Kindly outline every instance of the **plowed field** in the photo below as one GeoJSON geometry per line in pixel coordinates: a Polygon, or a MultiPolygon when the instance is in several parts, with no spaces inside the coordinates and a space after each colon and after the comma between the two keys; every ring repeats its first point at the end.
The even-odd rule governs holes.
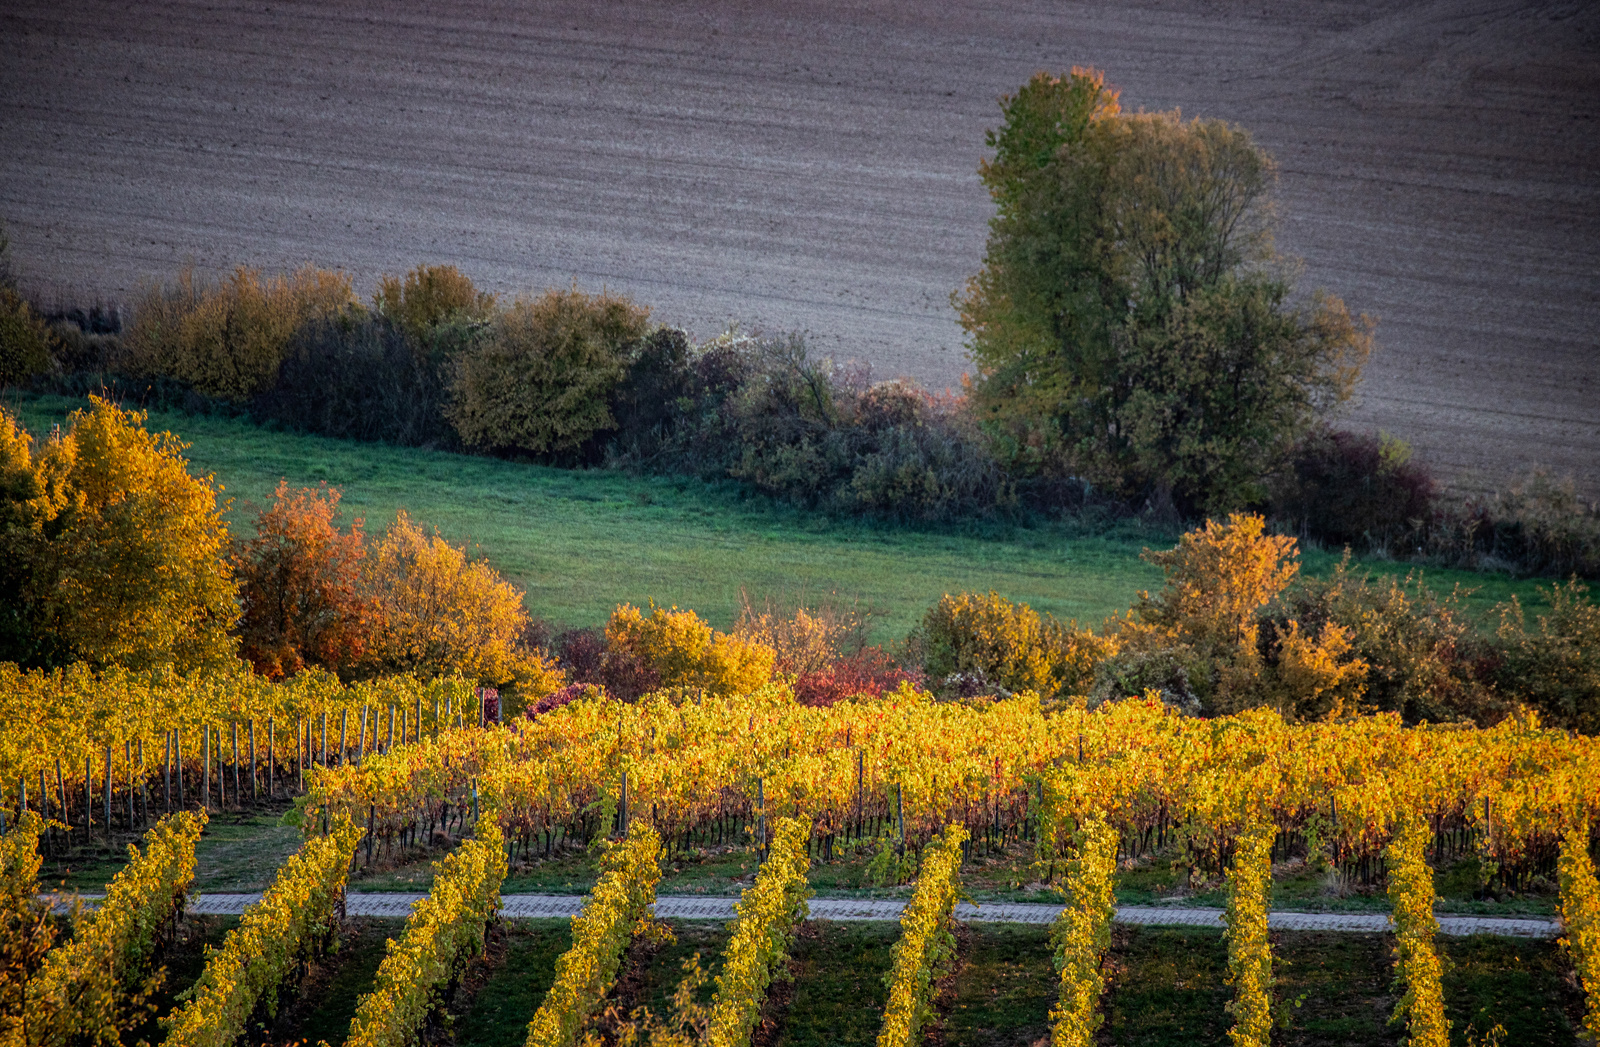
{"type": "Polygon", "coordinates": [[[807,329],[821,349],[940,387],[955,383],[966,365],[948,297],[979,265],[989,204],[974,172],[998,97],[1041,67],[1100,66],[1123,91],[1124,105],[1228,118],[1250,128],[1280,161],[1281,247],[1304,259],[1305,286],[1323,286],[1380,319],[1380,344],[1353,420],[1404,436],[1443,474],[1465,487],[1490,485],[1544,463],[1600,495],[1600,7],[1580,1],[1522,6],[1469,0],[1251,3],[699,2],[395,3],[10,0],[0,12],[0,204],[28,282],[53,294],[118,299],[191,259],[203,269],[312,262],[352,269],[362,286],[421,261],[456,263],[487,287],[508,292],[570,283],[623,290],[704,335],[733,320],[762,330],[807,329]]]}

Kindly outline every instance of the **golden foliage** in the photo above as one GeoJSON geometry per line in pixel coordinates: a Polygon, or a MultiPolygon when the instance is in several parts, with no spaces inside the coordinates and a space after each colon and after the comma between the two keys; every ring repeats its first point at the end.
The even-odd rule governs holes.
{"type": "Polygon", "coordinates": [[[1565,834],[1561,842],[1558,861],[1558,875],[1560,887],[1560,917],[1565,932],[1561,942],[1583,987],[1585,998],[1583,1027],[1590,1038],[1600,1039],[1600,885],[1597,881],[1594,864],[1589,854],[1590,828],[1586,818],[1565,834]]]}
{"type": "Polygon", "coordinates": [[[1268,916],[1272,878],[1271,850],[1277,828],[1269,823],[1253,823],[1238,840],[1238,848],[1228,874],[1228,899],[1225,917],[1227,931],[1230,977],[1236,993],[1228,1008],[1235,1018],[1228,1035],[1234,1047],[1268,1047],[1274,1022],[1271,990],[1274,983],[1268,927],[1268,916]]]}
{"type": "Polygon", "coordinates": [[[259,270],[240,266],[220,282],[211,282],[197,277],[191,265],[180,273],[176,285],[150,287],[136,307],[126,338],[134,368],[142,373],[170,377],[192,384],[199,392],[236,401],[245,399],[272,383],[295,331],[311,319],[333,316],[355,304],[350,275],[306,266],[288,274],[264,278],[259,270]]]}
{"type": "Polygon", "coordinates": [[[469,560],[465,552],[436,534],[428,536],[402,511],[364,558],[362,587],[375,603],[376,617],[369,641],[367,663],[375,672],[440,676],[456,674],[494,686],[514,686],[522,699],[541,696],[559,688],[562,679],[552,665],[520,643],[528,618],[521,591],[502,579],[484,560],[469,560]]]}
{"type": "Polygon", "coordinates": [[[1446,1018],[1442,984],[1442,966],[1433,943],[1439,927],[1434,912],[1434,873],[1425,860],[1425,850],[1432,837],[1424,820],[1409,810],[1400,813],[1398,825],[1386,852],[1389,863],[1389,894],[1396,937],[1395,955],[1397,981],[1405,987],[1405,993],[1394,1007],[1394,1022],[1405,1022],[1410,1047],[1449,1047],[1451,1022],[1446,1018]]]}
{"type": "Polygon", "coordinates": [[[777,654],[772,647],[757,640],[718,632],[692,611],[660,608],[651,604],[648,617],[631,605],[620,606],[612,613],[605,630],[608,648],[638,660],[658,674],[661,687],[698,688],[711,695],[728,695],[750,692],[770,680],[777,654]]]}
{"type": "Polygon", "coordinates": [[[0,423],[0,442],[8,503],[0,512],[8,558],[26,573],[19,586],[34,649],[22,653],[31,660],[60,663],[77,660],[139,668],[168,663],[181,669],[224,665],[234,658],[235,641],[227,633],[238,615],[235,584],[224,554],[227,536],[212,478],[191,476],[181,452],[185,446],[170,433],[152,434],[143,427],[145,417],[92,396],[90,409],[73,412],[66,433],[30,456],[30,441],[7,419],[0,423]]]}
{"type": "Polygon", "coordinates": [[[1116,910],[1113,885],[1118,845],[1117,833],[1100,817],[1092,817],[1082,828],[1076,857],[1072,863],[1067,882],[1068,902],[1050,928],[1060,980],[1059,1003],[1051,1010],[1051,1047],[1093,1047],[1096,1031],[1104,1021],[1098,1006],[1106,982],[1101,967],[1111,943],[1111,922],[1116,910]]]}
{"type": "Polygon", "coordinates": [[[419,265],[402,279],[388,275],[382,277],[373,299],[373,309],[392,318],[418,342],[424,341],[433,327],[455,316],[482,317],[494,310],[495,298],[493,294],[478,291],[470,279],[452,265],[431,266],[419,265]]]}
{"type": "Polygon", "coordinates": [[[913,895],[900,918],[901,936],[894,946],[891,969],[885,977],[889,992],[876,1047],[910,1047],[919,1042],[918,1031],[932,1015],[932,984],[946,973],[955,956],[956,945],[951,927],[953,907],[960,896],[959,873],[968,832],[964,826],[953,823],[924,850],[913,895]]]}
{"type": "Polygon", "coordinates": [[[1100,663],[1119,650],[1115,636],[1102,636],[1038,613],[1026,604],[1013,604],[992,591],[985,595],[966,593],[957,596],[945,595],[924,617],[919,635],[923,648],[924,667],[935,682],[957,674],[981,673],[985,681],[1011,692],[1028,691],[1045,696],[1086,694],[1100,663]]]}

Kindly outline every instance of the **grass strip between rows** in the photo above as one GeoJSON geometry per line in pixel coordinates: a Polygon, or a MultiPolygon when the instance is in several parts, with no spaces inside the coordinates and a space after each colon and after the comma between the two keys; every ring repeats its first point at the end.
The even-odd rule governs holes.
{"type": "Polygon", "coordinates": [[[39,975],[29,983],[24,1018],[25,1043],[35,1044],[115,1041],[128,1009],[154,989],[145,972],[163,928],[180,913],[195,873],[195,847],[207,819],[204,813],[184,812],[164,817],[146,833],[143,854],[130,844],[130,861],[109,884],[105,900],[92,912],[79,919],[71,940],[50,952],[39,975]]]}
{"type": "Polygon", "coordinates": [[[580,913],[572,918],[572,946],[557,960],[555,981],[528,1027],[526,1047],[572,1047],[590,1017],[600,1008],[616,979],[628,944],[649,918],[660,877],[660,835],[642,820],[633,822],[625,841],[606,850],[601,859],[602,874],[580,913]]]}
{"type": "Polygon", "coordinates": [[[889,996],[877,1042],[878,1047],[909,1047],[918,1042],[918,1031],[931,1015],[932,985],[955,956],[955,940],[951,928],[953,908],[960,894],[959,872],[963,857],[962,845],[969,835],[961,824],[952,824],[924,850],[914,895],[901,916],[902,934],[893,951],[893,966],[888,976],[889,996]]]}
{"type": "Polygon", "coordinates": [[[345,1047],[409,1047],[415,1040],[445,988],[473,954],[483,951],[486,925],[500,907],[500,888],[507,871],[503,834],[493,817],[486,817],[478,821],[474,837],[434,866],[433,889],[413,910],[399,939],[390,943],[371,990],[358,1003],[345,1047]]]}
{"type": "Polygon", "coordinates": [[[228,1047],[245,1035],[251,1016],[264,1006],[268,1015],[276,1015],[279,989],[292,978],[304,960],[315,954],[337,932],[340,904],[362,829],[347,822],[335,824],[328,836],[313,836],[280,867],[273,885],[243,915],[239,926],[229,932],[221,948],[210,956],[201,975],[182,1007],[167,1019],[166,1047],[228,1047]]]}

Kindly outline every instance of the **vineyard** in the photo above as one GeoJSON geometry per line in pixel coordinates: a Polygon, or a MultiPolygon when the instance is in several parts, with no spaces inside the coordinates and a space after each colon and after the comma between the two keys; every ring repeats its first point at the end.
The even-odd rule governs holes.
{"type": "Polygon", "coordinates": [[[347,877],[409,847],[439,852],[430,895],[415,907],[356,1008],[345,1043],[402,1045],[434,1035],[439,1005],[484,947],[509,866],[590,852],[602,867],[526,1043],[751,1044],[772,986],[786,979],[807,913],[808,873],[857,855],[876,884],[914,883],[890,966],[879,1044],[915,1044],[938,1016],[932,1000],[956,959],[954,910],[964,868],[997,853],[1026,853],[1039,880],[1060,888],[1067,902],[1052,930],[1060,999],[1051,1014],[1053,1044],[1097,1043],[1117,868],[1157,855],[1182,857],[1192,878],[1224,884],[1233,1043],[1271,1043],[1280,1005],[1266,916],[1274,862],[1303,861],[1360,888],[1387,888],[1393,913],[1399,1020],[1412,1044],[1451,1043],[1440,987],[1433,868],[1472,854],[1489,889],[1516,890],[1540,879],[1558,882],[1567,957],[1586,995],[1585,1028],[1600,1033],[1600,903],[1591,856],[1600,790],[1600,753],[1590,740],[1513,719],[1491,729],[1404,726],[1386,715],[1296,726],[1265,709],[1203,721],[1149,699],[1046,711],[1030,696],[973,704],[936,702],[908,687],[876,700],[803,707],[779,684],[730,698],[664,691],[633,704],[584,697],[538,717],[497,724],[485,695],[461,683],[396,680],[350,687],[308,675],[295,682],[33,672],[6,679],[7,724],[50,723],[50,730],[8,730],[4,749],[7,899],[29,913],[39,856],[93,833],[151,825],[144,846],[65,942],[48,951],[10,1014],[17,1043],[115,1042],[150,991],[145,981],[194,873],[194,848],[207,812],[255,796],[292,794],[306,842],[208,961],[189,999],[164,1021],[167,1043],[231,1044],[271,1013],[337,936],[347,877]],[[636,946],[672,936],[650,913],[663,865],[723,848],[757,860],[713,979],[696,954],[664,1014],[609,1006],[636,946]]]}

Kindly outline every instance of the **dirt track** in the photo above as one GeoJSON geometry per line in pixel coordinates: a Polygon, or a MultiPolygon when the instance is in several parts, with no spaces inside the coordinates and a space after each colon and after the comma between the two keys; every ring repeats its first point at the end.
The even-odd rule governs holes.
{"type": "Polygon", "coordinates": [[[1545,463],[1600,495],[1600,5],[1572,2],[1523,6],[1479,2],[1090,4],[645,2],[399,4],[10,1],[0,12],[0,204],[28,279],[69,296],[118,298],[192,257],[201,268],[314,262],[351,268],[362,286],[420,261],[455,262],[486,286],[507,292],[570,282],[621,289],[705,335],[736,319],[748,327],[809,330],[823,350],[939,386],[955,383],[965,364],[948,296],[979,265],[989,205],[973,171],[998,97],[1039,68],[1103,67],[1127,105],[1225,117],[1249,127],[1280,161],[1281,246],[1305,260],[1305,280],[1380,318],[1380,344],[1353,420],[1403,435],[1444,475],[1476,487],[1545,463]]]}

